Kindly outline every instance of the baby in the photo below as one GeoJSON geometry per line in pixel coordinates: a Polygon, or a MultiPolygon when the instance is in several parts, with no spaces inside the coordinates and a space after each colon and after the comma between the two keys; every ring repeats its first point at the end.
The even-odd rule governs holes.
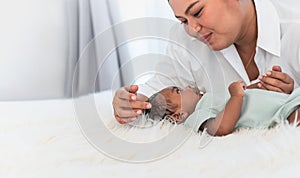
{"type": "Polygon", "coordinates": [[[299,125],[300,116],[298,115],[300,104],[300,88],[296,89],[290,94],[281,93],[258,89],[246,89],[246,86],[244,82],[233,82],[228,88],[230,95],[228,100],[225,99],[217,93],[205,93],[196,88],[190,87],[186,87],[183,89],[176,87],[169,87],[162,90],[150,97],[149,101],[152,105],[152,109],[148,113],[151,118],[169,119],[178,123],[184,123],[190,127],[196,132],[202,131],[205,127],[210,135],[218,136],[230,134],[237,128],[266,128],[271,127],[281,122],[287,122],[299,125]]]}

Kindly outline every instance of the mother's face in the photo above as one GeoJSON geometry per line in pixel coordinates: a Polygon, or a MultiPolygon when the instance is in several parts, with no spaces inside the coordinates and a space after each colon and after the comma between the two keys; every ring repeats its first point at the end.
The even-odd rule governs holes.
{"type": "Polygon", "coordinates": [[[235,42],[238,38],[240,34],[243,22],[244,16],[243,10],[239,0],[169,0],[169,3],[173,11],[176,18],[183,23],[185,29],[188,34],[195,37],[209,46],[214,50],[220,50],[225,48],[229,46],[235,42]]]}

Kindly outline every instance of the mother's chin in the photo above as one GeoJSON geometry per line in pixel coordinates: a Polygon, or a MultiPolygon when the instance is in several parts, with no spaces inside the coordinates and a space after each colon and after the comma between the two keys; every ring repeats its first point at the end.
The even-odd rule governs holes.
{"type": "Polygon", "coordinates": [[[229,46],[233,44],[231,43],[225,43],[220,40],[219,41],[217,40],[211,40],[210,43],[207,44],[206,42],[206,44],[209,48],[215,51],[219,51],[229,47],[229,46]]]}

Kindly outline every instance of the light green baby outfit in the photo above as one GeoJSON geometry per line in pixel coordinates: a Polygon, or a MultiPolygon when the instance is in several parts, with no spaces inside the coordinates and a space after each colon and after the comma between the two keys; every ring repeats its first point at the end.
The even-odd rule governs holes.
{"type": "MultiPolygon", "coordinates": [[[[300,88],[296,88],[292,94],[287,94],[269,91],[258,89],[249,89],[245,90],[245,94],[243,99],[243,103],[240,117],[234,129],[241,128],[266,128],[282,122],[287,122],[288,117],[300,104],[300,88]]],[[[201,99],[198,103],[196,107],[195,112],[189,116],[185,123],[197,133],[202,123],[211,118],[215,118],[219,112],[223,110],[228,100],[216,93],[206,93],[201,99]]]]}

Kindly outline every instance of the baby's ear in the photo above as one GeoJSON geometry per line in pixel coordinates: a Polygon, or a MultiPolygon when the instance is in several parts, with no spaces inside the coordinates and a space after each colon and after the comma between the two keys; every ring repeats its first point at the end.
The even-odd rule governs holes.
{"type": "Polygon", "coordinates": [[[181,123],[182,123],[188,118],[189,114],[186,112],[181,112],[179,116],[179,118],[178,122],[181,123]]]}

